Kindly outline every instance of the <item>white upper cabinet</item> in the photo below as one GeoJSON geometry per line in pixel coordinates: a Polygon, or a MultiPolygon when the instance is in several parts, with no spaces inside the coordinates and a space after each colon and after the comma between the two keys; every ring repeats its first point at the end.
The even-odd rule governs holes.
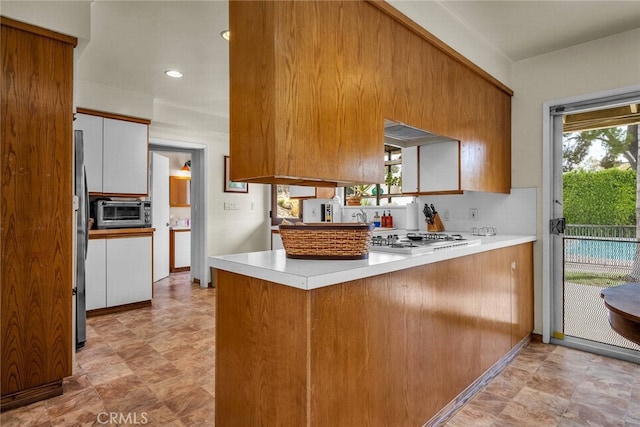
{"type": "Polygon", "coordinates": [[[103,117],[83,114],[77,114],[74,123],[74,129],[83,131],[84,152],[85,166],[87,173],[87,183],[89,192],[102,192],[103,184],[103,158],[102,153],[103,117]]]}
{"type": "Polygon", "coordinates": [[[421,193],[444,192],[455,192],[460,190],[460,153],[458,141],[447,141],[445,142],[433,143],[425,145],[419,146],[419,165],[420,163],[419,190],[421,193]]]}
{"type": "Polygon", "coordinates": [[[299,198],[316,197],[316,188],[312,186],[303,186],[289,185],[289,198],[299,198]]]}
{"type": "Polygon", "coordinates": [[[83,131],[84,148],[89,192],[95,193],[131,195],[142,196],[148,194],[148,124],[102,117],[98,115],[77,113],[74,128],[83,131]]]}
{"type": "Polygon", "coordinates": [[[144,124],[104,118],[103,177],[103,193],[121,193],[147,195],[148,171],[147,163],[148,155],[148,126],[144,124]]]}
{"type": "Polygon", "coordinates": [[[416,193],[419,191],[418,184],[418,147],[415,146],[402,148],[402,193],[416,193]]]}

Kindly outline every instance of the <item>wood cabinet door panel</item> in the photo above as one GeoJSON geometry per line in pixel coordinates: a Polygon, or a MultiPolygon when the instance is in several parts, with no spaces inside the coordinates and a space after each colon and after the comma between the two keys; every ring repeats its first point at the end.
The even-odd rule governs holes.
{"type": "Polygon", "coordinates": [[[190,207],[191,183],[191,177],[175,176],[170,176],[169,183],[169,205],[172,207],[190,207]]]}
{"type": "Polygon", "coordinates": [[[511,284],[512,306],[512,346],[514,346],[531,333],[534,328],[534,297],[533,274],[533,242],[515,247],[511,267],[511,284]]]}
{"type": "Polygon", "coordinates": [[[0,376],[3,410],[47,397],[45,388],[62,391],[62,379],[72,374],[72,325],[73,239],[75,227],[72,202],[73,188],[73,51],[75,39],[0,16],[0,56],[3,83],[0,104],[0,140],[2,180],[1,197],[2,212],[0,232],[1,276],[1,325],[0,376]]]}

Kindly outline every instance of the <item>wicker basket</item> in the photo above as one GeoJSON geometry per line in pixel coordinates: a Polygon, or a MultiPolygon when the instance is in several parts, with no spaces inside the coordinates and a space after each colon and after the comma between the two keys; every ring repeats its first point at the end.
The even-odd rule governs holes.
{"type": "Polygon", "coordinates": [[[312,223],[300,225],[280,225],[280,231],[287,258],[306,259],[351,260],[368,258],[369,248],[373,233],[374,223],[361,224],[341,223],[312,223]]]}

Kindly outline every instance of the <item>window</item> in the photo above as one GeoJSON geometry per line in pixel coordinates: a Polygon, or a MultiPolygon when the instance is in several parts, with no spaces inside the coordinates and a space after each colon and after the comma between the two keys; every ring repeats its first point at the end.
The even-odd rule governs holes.
{"type": "Polygon", "coordinates": [[[384,159],[385,169],[384,174],[385,178],[384,183],[360,185],[345,187],[345,204],[349,206],[376,206],[394,203],[394,204],[403,205],[410,202],[412,197],[402,197],[402,152],[401,148],[385,145],[385,150],[384,159]]]}
{"type": "Polygon", "coordinates": [[[290,199],[289,185],[277,185],[273,184],[271,187],[272,198],[271,196],[271,204],[272,208],[271,213],[271,219],[272,225],[279,225],[284,218],[291,221],[302,221],[302,209],[303,205],[301,199],[290,199]]]}

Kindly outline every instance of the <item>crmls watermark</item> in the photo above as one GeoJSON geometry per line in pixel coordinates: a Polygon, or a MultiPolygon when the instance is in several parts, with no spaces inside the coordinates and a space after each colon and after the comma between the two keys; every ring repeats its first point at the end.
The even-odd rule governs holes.
{"type": "Polygon", "coordinates": [[[100,424],[114,424],[143,425],[148,424],[150,420],[147,412],[137,413],[108,412],[100,412],[97,416],[97,422],[100,424]]]}

